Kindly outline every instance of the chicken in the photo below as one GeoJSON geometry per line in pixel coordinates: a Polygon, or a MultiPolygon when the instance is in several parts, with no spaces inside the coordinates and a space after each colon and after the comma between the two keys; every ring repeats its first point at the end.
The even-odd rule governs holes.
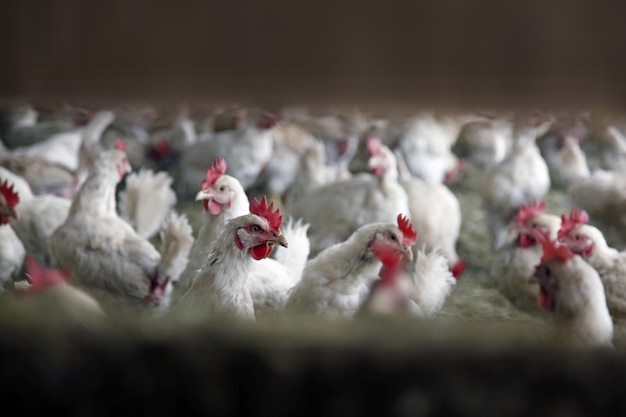
{"type": "Polygon", "coordinates": [[[249,213],[249,200],[239,181],[230,175],[226,175],[227,165],[225,159],[220,157],[216,159],[206,172],[206,177],[201,184],[201,189],[196,196],[196,201],[202,201],[203,211],[203,222],[191,249],[187,266],[176,282],[175,297],[182,294],[188,290],[196,273],[204,262],[213,242],[220,237],[227,222],[232,219],[249,213]]]}
{"type": "Polygon", "coordinates": [[[534,232],[536,240],[542,245],[542,257],[536,268],[534,279],[539,285],[539,302],[542,309],[554,314],[555,335],[557,339],[568,347],[587,349],[594,348],[613,348],[613,322],[608,310],[604,287],[598,273],[579,256],[570,251],[568,247],[551,240],[543,230],[538,229],[534,232]]]}
{"type": "Polygon", "coordinates": [[[178,306],[179,312],[189,317],[203,317],[228,316],[243,320],[256,321],[253,302],[248,288],[248,284],[253,262],[269,257],[276,243],[287,248],[287,239],[281,234],[282,216],[279,209],[274,210],[274,202],[268,206],[265,196],[260,203],[256,198],[250,203],[250,213],[229,220],[220,236],[214,243],[208,256],[193,280],[190,288],[182,295],[178,306]]]}
{"type": "Polygon", "coordinates": [[[251,109],[241,109],[239,119],[235,129],[223,130],[213,132],[207,140],[200,140],[185,148],[181,156],[180,167],[181,172],[177,189],[179,195],[191,195],[193,190],[204,180],[206,163],[207,159],[214,160],[218,157],[223,157],[230,163],[232,176],[238,179],[244,188],[248,190],[258,178],[262,170],[269,163],[273,153],[274,129],[277,119],[275,115],[269,113],[251,109]]]}
{"type": "Polygon", "coordinates": [[[364,303],[372,285],[377,280],[382,264],[380,258],[389,256],[389,252],[395,253],[397,257],[405,256],[411,261],[413,256],[412,247],[418,237],[407,217],[399,214],[397,218],[397,225],[390,223],[374,223],[361,226],[345,241],[329,247],[307,262],[301,279],[290,292],[285,309],[286,313],[299,314],[314,314],[333,319],[354,317],[364,303]]]}
{"type": "Polygon", "coordinates": [[[45,266],[53,265],[50,247],[50,238],[52,234],[66,219],[71,203],[69,199],[51,194],[34,195],[25,179],[5,169],[0,166],[0,178],[8,179],[13,185],[20,199],[19,207],[20,217],[11,219],[11,226],[23,244],[27,253],[36,258],[39,263],[45,266]]]}
{"type": "Polygon", "coordinates": [[[626,173],[598,169],[593,171],[589,177],[576,179],[568,187],[567,194],[574,206],[584,209],[590,217],[591,221],[601,229],[607,241],[611,246],[621,249],[626,248],[626,238],[623,231],[626,226],[626,173]]]}
{"type": "Polygon", "coordinates": [[[376,138],[370,138],[367,144],[370,154],[369,166],[372,173],[361,173],[349,179],[328,184],[315,188],[298,200],[290,210],[290,214],[295,218],[301,218],[310,225],[311,257],[334,244],[345,240],[362,225],[381,222],[386,223],[394,223],[398,213],[410,216],[407,193],[398,182],[397,162],[393,152],[376,138]]]}
{"type": "Polygon", "coordinates": [[[545,231],[551,239],[556,239],[561,223],[561,216],[546,213],[547,204],[544,200],[540,202],[532,202],[519,208],[512,229],[517,232],[517,237],[499,248],[494,255],[490,271],[490,276],[497,289],[517,308],[531,314],[541,314],[542,312],[537,302],[538,287],[537,283],[530,282],[535,270],[535,266],[539,263],[542,253],[542,248],[534,238],[534,230],[538,228],[545,231]]]}
{"type": "Polygon", "coordinates": [[[170,126],[150,132],[150,136],[149,141],[145,148],[145,157],[154,165],[156,170],[171,170],[179,165],[182,150],[195,143],[198,139],[195,123],[189,116],[187,110],[183,108],[170,126]]]}
{"type": "Polygon", "coordinates": [[[46,302],[62,313],[72,314],[80,320],[82,315],[91,315],[104,317],[105,313],[97,301],[85,292],[69,284],[70,274],[66,271],[50,268],[40,265],[34,257],[27,255],[26,260],[26,267],[28,278],[28,284],[25,286],[16,287],[16,294],[23,296],[37,296],[40,298],[39,303],[46,302]]]}
{"type": "Polygon", "coordinates": [[[66,198],[72,198],[76,191],[77,179],[75,173],[56,163],[50,162],[40,157],[33,157],[35,156],[5,154],[0,157],[0,166],[5,168],[24,178],[27,182],[32,192],[36,195],[52,194],[66,198]]]}
{"type": "Polygon", "coordinates": [[[608,307],[611,315],[623,317],[626,313],[626,252],[620,252],[608,245],[601,231],[596,227],[588,224],[589,218],[585,210],[573,209],[568,217],[562,214],[562,224],[558,234],[559,239],[568,246],[571,251],[579,255],[597,271],[604,286],[608,307]]]}
{"type": "Polygon", "coordinates": [[[452,191],[444,184],[424,180],[411,174],[401,154],[397,151],[396,155],[398,164],[399,182],[405,190],[409,198],[411,220],[416,229],[420,231],[422,242],[428,250],[439,248],[445,257],[455,277],[460,277],[465,269],[465,261],[460,258],[456,250],[456,243],[460,233],[462,217],[459,201],[452,191]],[[425,200],[429,204],[424,204],[425,200]]]}
{"type": "Polygon", "coordinates": [[[145,239],[151,239],[159,230],[169,212],[176,206],[177,196],[172,188],[173,178],[166,172],[155,172],[151,170],[142,168],[137,172],[130,173],[125,179],[125,189],[119,193],[118,210],[121,217],[130,223],[138,234],[145,239]],[[149,205],[145,202],[150,199],[149,205]]]}
{"type": "Polygon", "coordinates": [[[478,120],[467,123],[462,128],[452,150],[458,157],[477,167],[482,172],[484,172],[501,162],[509,153],[512,143],[512,125],[508,119],[504,117],[493,118],[491,117],[484,120],[478,120]]]}
{"type": "Polygon", "coordinates": [[[326,164],[325,146],[320,140],[312,140],[307,145],[300,156],[298,165],[295,177],[286,191],[283,200],[283,204],[289,213],[296,203],[304,196],[316,188],[326,184],[351,178],[352,176],[346,164],[326,164]]]}
{"type": "Polygon", "coordinates": [[[453,181],[463,167],[463,163],[451,150],[464,124],[473,119],[470,115],[451,115],[445,116],[437,115],[432,112],[422,112],[406,121],[405,132],[398,142],[398,149],[404,157],[411,174],[430,182],[440,183],[453,181]]]}
{"type": "Polygon", "coordinates": [[[552,122],[551,118],[539,115],[524,116],[520,115],[516,120],[514,128],[514,141],[512,149],[508,156],[498,164],[485,173],[480,190],[487,216],[487,226],[492,248],[496,250],[505,243],[508,231],[508,226],[521,206],[534,200],[539,201],[543,200],[550,189],[550,177],[548,167],[535,142],[539,134],[545,133],[552,122]]]}
{"type": "Polygon", "coordinates": [[[2,133],[2,137],[5,144],[9,149],[14,149],[20,147],[33,145],[46,140],[55,134],[69,131],[75,128],[74,120],[69,120],[65,117],[58,117],[45,121],[40,120],[39,113],[32,105],[28,104],[23,105],[11,105],[6,109],[4,126],[2,133]]]}
{"type": "MultiPolygon", "coordinates": [[[[51,250],[58,267],[68,270],[72,273],[71,283],[83,289],[96,298],[107,312],[122,312],[127,309],[154,304],[153,291],[162,292],[162,287],[169,281],[178,277],[162,276],[158,273],[169,268],[165,263],[174,261],[177,254],[170,253],[168,259],[164,258],[150,242],[139,235],[130,224],[117,215],[115,197],[116,185],[131,169],[124,151],[117,149],[111,149],[100,153],[91,166],[85,180],[72,203],[67,219],[53,234],[51,240],[51,250]]],[[[182,228],[180,234],[192,233],[186,219],[170,218],[182,228]]],[[[185,245],[180,245],[180,256],[186,257],[185,245]]],[[[171,246],[169,242],[161,241],[162,250],[171,246]]],[[[179,236],[173,236],[179,242],[179,236]]]]}
{"type": "Polygon", "coordinates": [[[94,115],[92,120],[82,133],[81,138],[78,155],[78,166],[76,170],[77,181],[78,187],[82,184],[88,174],[90,168],[97,157],[104,148],[101,142],[104,131],[115,120],[116,115],[113,111],[107,110],[101,110],[94,115]]]}
{"type": "Polygon", "coordinates": [[[9,223],[10,218],[18,218],[18,213],[16,207],[20,200],[18,195],[15,191],[13,185],[5,178],[0,175],[0,293],[7,289],[12,287],[14,282],[21,270],[26,252],[22,243],[17,236],[9,223]]]}
{"type": "MultiPolygon", "coordinates": [[[[204,218],[201,228],[191,250],[189,262],[176,287],[174,299],[188,290],[211,249],[213,242],[219,238],[227,222],[232,219],[249,213],[249,201],[240,183],[234,178],[226,174],[227,164],[223,158],[218,158],[207,171],[206,178],[202,185],[202,189],[196,196],[196,200],[203,200],[204,218]]],[[[256,314],[276,313],[282,310],[287,298],[287,293],[299,280],[310,250],[307,232],[309,225],[302,222],[290,219],[283,229],[283,236],[291,242],[289,251],[279,247],[275,253],[275,259],[269,258],[262,259],[252,265],[248,284],[248,288],[252,298],[256,314]]]]}
{"type": "Polygon", "coordinates": [[[586,155],[581,146],[581,142],[587,133],[587,129],[583,121],[580,117],[572,119],[572,115],[566,115],[554,124],[546,134],[539,138],[537,142],[541,152],[548,166],[551,178],[551,184],[556,187],[565,188],[575,179],[588,177],[590,173],[586,155]]]}

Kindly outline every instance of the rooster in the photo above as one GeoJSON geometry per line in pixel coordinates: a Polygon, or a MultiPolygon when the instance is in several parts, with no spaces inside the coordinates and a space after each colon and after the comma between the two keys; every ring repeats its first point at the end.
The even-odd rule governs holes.
{"type": "MultiPolygon", "coordinates": [[[[399,213],[396,225],[391,223],[374,223],[361,226],[345,241],[329,247],[307,262],[301,279],[290,292],[285,309],[289,313],[315,314],[330,318],[352,318],[362,306],[373,284],[378,277],[382,265],[381,259],[395,258],[404,256],[411,260],[413,259],[412,247],[418,236],[407,217],[399,213]]],[[[395,271],[388,271],[392,276],[395,271]]],[[[393,280],[390,275],[387,280],[393,280]]]]}
{"type": "Polygon", "coordinates": [[[394,222],[398,213],[410,216],[407,193],[398,182],[397,161],[392,151],[377,138],[371,138],[366,142],[370,154],[369,165],[371,173],[361,173],[346,180],[330,183],[314,189],[293,204],[290,214],[295,218],[301,218],[310,224],[311,257],[315,256],[324,249],[336,243],[342,242],[361,226],[372,223],[384,222],[389,223],[394,222]]]}
{"type": "Polygon", "coordinates": [[[52,251],[58,267],[68,270],[72,273],[71,283],[82,288],[96,298],[105,310],[113,311],[122,307],[152,306],[155,301],[154,293],[162,294],[173,276],[162,273],[179,264],[178,259],[187,257],[193,238],[187,218],[175,215],[169,218],[170,225],[166,224],[162,228],[172,232],[161,241],[162,254],[147,240],[142,237],[124,220],[117,215],[115,196],[117,183],[132,170],[124,151],[120,149],[111,149],[100,153],[91,166],[87,176],[72,203],[67,219],[53,234],[51,239],[52,251]],[[166,258],[164,250],[168,251],[166,258]]]}
{"type": "Polygon", "coordinates": [[[181,313],[198,316],[229,316],[244,320],[256,321],[253,302],[248,287],[248,283],[254,261],[265,259],[270,256],[275,244],[287,247],[287,241],[280,231],[283,219],[279,209],[274,210],[274,202],[268,206],[265,196],[260,202],[255,199],[250,203],[250,213],[229,220],[220,236],[213,244],[210,252],[194,278],[190,287],[181,297],[179,306],[181,313]]]}
{"type": "Polygon", "coordinates": [[[556,239],[561,223],[560,216],[547,213],[547,205],[545,201],[538,202],[534,201],[519,208],[512,229],[517,231],[517,237],[498,249],[494,255],[490,271],[490,276],[498,290],[517,308],[528,313],[535,314],[542,313],[537,302],[538,285],[530,280],[541,257],[542,249],[534,237],[534,230],[540,229],[546,232],[551,239],[556,239]]]}
{"type": "MultiPolygon", "coordinates": [[[[203,201],[204,217],[201,228],[191,250],[187,267],[181,276],[174,293],[175,299],[189,289],[196,274],[204,262],[213,242],[219,238],[227,222],[232,219],[249,213],[249,200],[238,180],[226,174],[227,164],[223,158],[219,158],[207,169],[206,178],[202,183],[202,187],[195,199],[203,201]]],[[[290,251],[278,246],[275,255],[275,259],[269,258],[262,259],[252,265],[248,286],[257,314],[281,311],[287,299],[287,291],[294,286],[299,279],[309,254],[309,242],[307,236],[308,224],[290,219],[283,229],[283,235],[291,243],[290,251]]]]}
{"type": "Polygon", "coordinates": [[[18,213],[16,207],[20,200],[12,184],[10,185],[7,179],[2,180],[0,175],[0,293],[6,289],[11,288],[18,275],[21,270],[26,252],[22,243],[17,236],[9,223],[10,218],[18,218],[18,213]]]}
{"type": "Polygon", "coordinates": [[[540,115],[533,115],[528,117],[519,115],[515,123],[513,133],[514,143],[511,151],[505,159],[485,173],[480,191],[487,214],[487,227],[493,249],[499,249],[506,241],[508,226],[520,207],[534,200],[539,201],[544,199],[550,189],[550,177],[548,167],[535,142],[538,136],[546,132],[552,122],[552,118],[540,115]]]}
{"type": "Polygon", "coordinates": [[[0,177],[10,180],[20,199],[19,207],[20,217],[11,219],[11,226],[23,244],[27,253],[36,258],[39,263],[45,266],[49,266],[53,264],[50,246],[50,238],[52,234],[66,219],[71,203],[69,199],[51,194],[34,195],[25,179],[0,166],[0,177]]]}
{"type": "Polygon", "coordinates": [[[542,248],[542,256],[535,273],[533,279],[539,286],[539,304],[543,310],[555,314],[555,336],[569,347],[582,348],[613,348],[613,322],[608,310],[604,287],[596,270],[568,248],[551,239],[542,229],[535,229],[534,234],[535,238],[540,244],[542,248]]]}
{"type": "Polygon", "coordinates": [[[399,175],[399,182],[405,190],[409,198],[411,220],[416,229],[420,231],[423,243],[428,250],[439,248],[446,258],[455,277],[460,277],[464,272],[466,265],[465,261],[460,258],[456,250],[456,243],[460,233],[462,217],[459,201],[452,191],[444,184],[424,180],[411,174],[401,154],[396,152],[399,175]],[[429,201],[427,206],[423,201],[429,201]]]}
{"type": "Polygon", "coordinates": [[[597,270],[601,280],[604,285],[608,307],[612,315],[620,317],[626,315],[626,252],[621,252],[609,246],[600,230],[595,226],[588,224],[589,217],[586,211],[578,209],[573,209],[568,217],[562,214],[562,224],[558,234],[558,238],[568,246],[570,250],[579,255],[597,270]]]}

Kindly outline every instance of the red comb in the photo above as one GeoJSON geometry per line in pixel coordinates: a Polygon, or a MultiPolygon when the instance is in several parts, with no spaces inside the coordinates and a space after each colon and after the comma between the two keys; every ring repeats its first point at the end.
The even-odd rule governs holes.
{"type": "Polygon", "coordinates": [[[251,213],[264,218],[267,220],[270,227],[270,230],[276,233],[280,233],[280,228],[282,224],[283,220],[279,207],[274,212],[274,201],[267,207],[267,201],[264,195],[262,200],[260,203],[256,198],[250,203],[250,207],[249,209],[251,213]]]}
{"type": "Polygon", "coordinates": [[[556,259],[562,261],[566,261],[572,258],[574,254],[567,245],[558,244],[555,240],[551,240],[546,232],[539,228],[533,230],[533,235],[536,241],[541,244],[543,251],[541,262],[542,263],[550,259],[556,259]]]}
{"type": "Polygon", "coordinates": [[[410,246],[414,244],[417,240],[417,233],[413,227],[413,226],[409,219],[401,214],[399,214],[397,218],[398,227],[402,231],[403,237],[403,245],[410,246]]]}
{"type": "Polygon", "coordinates": [[[19,197],[17,193],[13,190],[14,185],[12,183],[9,187],[8,180],[3,181],[5,182],[0,183],[0,192],[4,197],[7,207],[13,207],[19,203],[19,197]]]}
{"type": "Polygon", "coordinates": [[[517,216],[515,220],[515,224],[521,226],[526,225],[526,222],[531,218],[546,211],[547,207],[547,203],[544,201],[539,202],[533,201],[519,208],[518,211],[517,216]]]}
{"type": "Polygon", "coordinates": [[[572,209],[568,219],[564,214],[562,217],[561,227],[558,233],[558,237],[561,238],[567,237],[570,231],[575,228],[583,224],[587,224],[589,220],[588,212],[578,209],[572,209]]]}
{"type": "Polygon", "coordinates": [[[118,150],[125,151],[126,151],[127,146],[125,141],[123,139],[117,138],[114,144],[114,148],[118,150]]]}
{"type": "Polygon", "coordinates": [[[374,156],[379,154],[382,146],[382,143],[380,139],[376,137],[371,137],[366,141],[366,146],[370,154],[370,155],[374,156]]]}
{"type": "Polygon", "coordinates": [[[227,169],[227,163],[223,157],[218,157],[214,162],[208,169],[206,173],[206,178],[201,185],[203,189],[207,188],[212,187],[219,178],[224,175],[227,169]]]}

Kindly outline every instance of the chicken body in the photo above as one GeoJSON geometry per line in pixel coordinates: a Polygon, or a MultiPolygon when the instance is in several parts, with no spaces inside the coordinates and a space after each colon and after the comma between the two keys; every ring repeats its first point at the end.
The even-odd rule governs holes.
{"type": "Polygon", "coordinates": [[[555,335],[558,340],[569,347],[588,349],[589,348],[604,348],[613,346],[613,323],[607,307],[604,288],[597,272],[579,256],[574,256],[568,259],[545,259],[538,265],[536,275],[539,284],[540,302],[543,309],[554,314],[555,335]]]}
{"type": "Polygon", "coordinates": [[[285,309],[287,313],[314,314],[330,318],[352,318],[363,304],[373,283],[377,280],[382,263],[376,255],[375,246],[379,244],[387,244],[400,254],[412,257],[411,247],[402,245],[402,232],[393,224],[375,223],[362,226],[355,231],[347,240],[329,247],[307,262],[301,279],[290,292],[285,309]]]}
{"type": "Polygon", "coordinates": [[[597,272],[604,286],[608,307],[612,315],[622,317],[626,315],[626,252],[621,252],[609,246],[602,233],[597,227],[587,224],[581,224],[569,230],[566,234],[560,233],[562,239],[573,252],[581,255],[597,272]]]}
{"type": "Polygon", "coordinates": [[[131,170],[124,152],[116,149],[101,152],[94,162],[86,179],[72,203],[67,219],[53,234],[51,241],[52,251],[58,266],[72,272],[72,284],[83,288],[100,302],[105,309],[115,309],[140,306],[142,300],[151,294],[155,282],[167,278],[158,276],[161,259],[161,255],[154,246],[135,231],[130,224],[118,216],[116,210],[115,187],[122,177],[131,170]]]}
{"type": "Polygon", "coordinates": [[[387,146],[381,146],[379,153],[370,157],[369,167],[376,174],[361,173],[349,179],[324,185],[312,190],[294,203],[289,213],[295,218],[301,218],[310,225],[311,257],[315,257],[320,252],[336,243],[344,241],[361,226],[373,223],[384,222],[394,223],[399,212],[410,217],[410,212],[407,193],[399,183],[396,158],[387,146]]]}
{"type": "Polygon", "coordinates": [[[544,199],[550,188],[550,176],[548,167],[535,142],[539,134],[545,132],[549,126],[549,120],[545,118],[530,117],[518,121],[514,129],[514,143],[510,154],[501,162],[486,173],[480,190],[487,215],[487,226],[493,249],[497,249],[506,243],[508,227],[518,209],[523,205],[535,200],[540,201],[544,199]]]}
{"type": "Polygon", "coordinates": [[[538,283],[532,281],[536,266],[540,262],[543,251],[541,245],[534,239],[533,232],[538,227],[545,231],[551,239],[556,239],[561,223],[561,217],[547,213],[539,213],[527,219],[520,227],[516,239],[508,242],[495,253],[490,270],[490,275],[499,291],[514,305],[521,310],[531,314],[538,314],[542,313],[537,300],[539,289],[538,283]]]}

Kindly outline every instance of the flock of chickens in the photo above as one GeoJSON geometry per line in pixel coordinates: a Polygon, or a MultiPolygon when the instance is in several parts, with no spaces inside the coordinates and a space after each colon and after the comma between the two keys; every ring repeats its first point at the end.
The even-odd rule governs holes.
{"type": "Polygon", "coordinates": [[[130,314],[169,315],[191,320],[223,315],[253,321],[281,314],[315,315],[330,319],[353,319],[375,315],[428,318],[437,314],[472,260],[460,259],[456,248],[462,224],[460,201],[449,187],[469,164],[480,172],[480,186],[475,190],[482,198],[493,257],[489,279],[516,308],[551,322],[557,335],[576,347],[613,347],[614,323],[626,310],[626,234],[621,232],[626,224],[626,122],[618,117],[580,112],[477,112],[453,113],[418,112],[407,116],[379,116],[356,110],[320,113],[301,108],[286,108],[277,113],[242,105],[192,112],[188,108],[167,113],[146,105],[92,110],[67,106],[48,109],[13,103],[3,109],[0,139],[0,303],[52,306],[60,316],[78,320],[130,314]],[[566,190],[573,206],[570,213],[549,213],[545,198],[553,187],[566,190]],[[180,205],[195,202],[202,219],[195,231],[180,205]]]}

